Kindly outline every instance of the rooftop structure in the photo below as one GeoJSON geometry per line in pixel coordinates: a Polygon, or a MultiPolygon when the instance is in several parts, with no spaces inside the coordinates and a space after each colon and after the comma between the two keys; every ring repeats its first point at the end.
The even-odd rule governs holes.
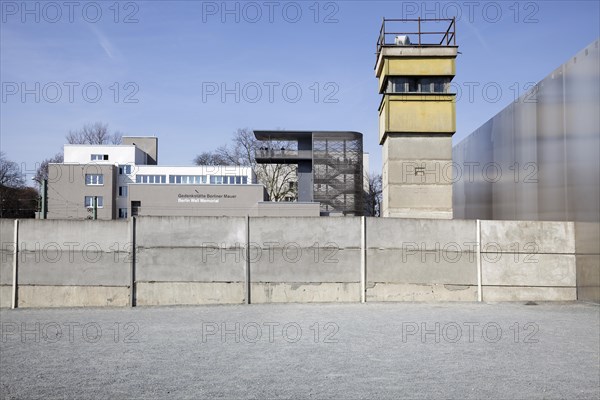
{"type": "Polygon", "coordinates": [[[364,181],[362,161],[363,157],[362,134],[357,132],[343,131],[266,131],[258,130],[254,132],[256,139],[266,144],[256,150],[255,159],[257,163],[270,164],[296,164],[298,168],[298,202],[320,202],[322,215],[363,215],[363,191],[364,181]],[[276,142],[290,142],[291,146],[272,146],[276,142]]]}

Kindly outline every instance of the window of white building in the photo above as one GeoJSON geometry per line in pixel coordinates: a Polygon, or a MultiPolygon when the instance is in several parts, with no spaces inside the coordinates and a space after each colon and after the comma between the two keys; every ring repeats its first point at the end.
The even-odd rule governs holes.
{"type": "Polygon", "coordinates": [[[249,179],[245,176],[226,176],[212,175],[214,176],[210,176],[210,184],[247,184],[248,180],[249,179]]]}
{"type": "Polygon", "coordinates": [[[207,175],[169,175],[169,184],[207,184],[207,175]]]}
{"type": "Polygon", "coordinates": [[[85,184],[88,185],[103,185],[104,183],[102,174],[86,174],[85,177],[85,184]]]}
{"type": "Polygon", "coordinates": [[[137,175],[136,178],[136,183],[140,183],[159,184],[165,184],[166,182],[166,175],[137,175]]]}

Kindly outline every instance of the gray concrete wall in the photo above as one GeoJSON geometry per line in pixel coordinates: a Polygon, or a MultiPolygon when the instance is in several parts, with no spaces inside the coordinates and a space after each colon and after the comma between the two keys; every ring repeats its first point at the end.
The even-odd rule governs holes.
{"type": "Polygon", "coordinates": [[[557,300],[564,301],[577,300],[576,281],[576,267],[574,222],[506,221],[481,221],[481,263],[483,294],[483,301],[557,300]]]}
{"type": "Polygon", "coordinates": [[[11,307],[12,301],[13,267],[14,235],[14,219],[0,219],[0,301],[0,308],[11,307]]]}
{"type": "MultiPolygon", "coordinates": [[[[346,217],[141,217],[128,221],[19,220],[17,307],[109,306],[194,304],[302,302],[330,302],[365,301],[477,301],[481,295],[483,301],[543,301],[588,300],[596,297],[599,277],[595,268],[599,258],[593,238],[597,236],[598,224],[527,221],[481,221],[471,220],[442,220],[346,217]]],[[[0,307],[10,307],[12,299],[13,239],[14,220],[0,220],[2,240],[0,271],[0,307]]]]}
{"type": "Polygon", "coordinates": [[[476,221],[427,220],[384,218],[368,218],[366,230],[367,258],[367,301],[473,301],[477,300],[476,221]]]}
{"type": "Polygon", "coordinates": [[[436,134],[427,135],[424,133],[418,136],[404,136],[396,134],[387,135],[387,139],[383,145],[383,158],[384,162],[383,175],[383,204],[382,217],[417,218],[452,219],[453,215],[452,206],[452,159],[451,134],[444,135],[436,134]]]}
{"type": "Polygon", "coordinates": [[[143,217],[137,219],[136,240],[136,305],[191,304],[243,303],[245,299],[245,267],[246,219],[242,217],[143,217]]]}
{"type": "Polygon", "coordinates": [[[39,220],[19,220],[18,288],[17,296],[19,307],[107,306],[123,306],[129,304],[129,294],[131,254],[132,245],[128,236],[129,224],[125,221],[99,221],[39,220]]]}
{"type": "Polygon", "coordinates": [[[332,218],[295,218],[291,217],[279,218],[264,217],[252,219],[250,226],[252,302],[257,303],[269,302],[360,301],[360,288],[361,266],[360,257],[361,239],[360,228],[362,220],[358,217],[332,218]]]}
{"type": "Polygon", "coordinates": [[[576,263],[577,273],[577,297],[579,300],[600,302],[600,251],[598,241],[600,237],[600,223],[596,222],[575,222],[574,228],[575,232],[576,263]]]}

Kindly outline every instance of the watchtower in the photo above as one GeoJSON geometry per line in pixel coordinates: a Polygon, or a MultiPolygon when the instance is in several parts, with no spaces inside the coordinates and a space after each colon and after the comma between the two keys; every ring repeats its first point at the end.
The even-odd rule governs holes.
{"type": "Polygon", "coordinates": [[[455,19],[383,19],[377,44],[377,62],[375,68],[376,76],[379,80],[379,92],[382,96],[379,108],[379,141],[383,148],[383,191],[382,216],[390,217],[451,219],[453,215],[452,208],[452,136],[456,130],[455,94],[450,92],[450,83],[455,75],[455,61],[457,53],[455,30],[456,24],[455,19]]]}

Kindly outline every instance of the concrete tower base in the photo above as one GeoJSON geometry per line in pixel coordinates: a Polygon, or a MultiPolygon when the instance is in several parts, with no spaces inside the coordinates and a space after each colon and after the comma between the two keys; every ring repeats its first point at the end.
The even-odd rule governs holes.
{"type": "Polygon", "coordinates": [[[451,154],[452,150],[451,144],[452,140],[451,135],[420,135],[415,136],[399,135],[389,135],[383,144],[383,193],[382,216],[387,217],[453,219],[452,204],[452,190],[453,170],[451,154]]]}

